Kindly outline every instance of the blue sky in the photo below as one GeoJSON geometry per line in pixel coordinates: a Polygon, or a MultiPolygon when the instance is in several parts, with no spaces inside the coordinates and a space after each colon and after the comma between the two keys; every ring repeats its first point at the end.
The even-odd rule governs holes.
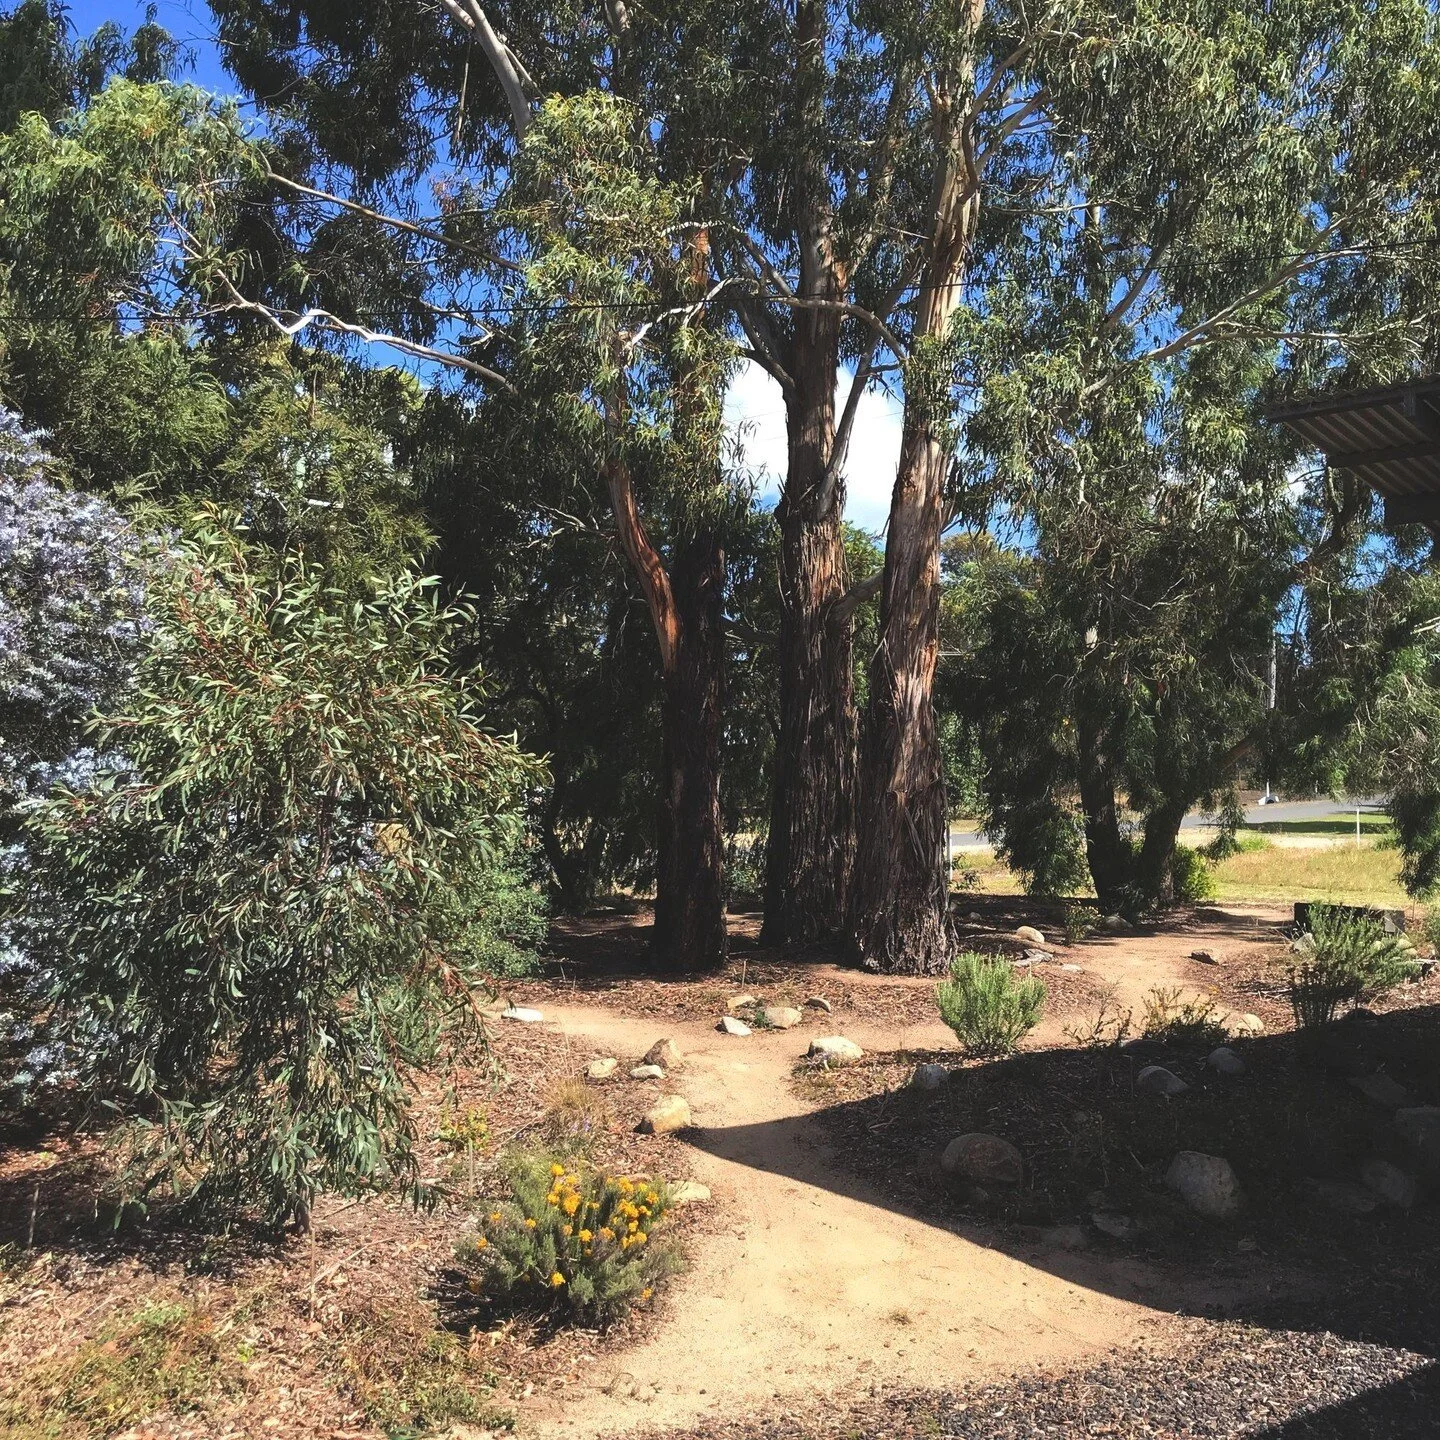
{"type": "MultiPolygon", "coordinates": [[[[868,532],[879,533],[885,525],[899,453],[901,409],[897,399],[872,389],[862,400],[847,458],[847,518],[868,532]]],[[[742,446],[747,467],[760,476],[762,496],[776,499],[786,466],[784,403],[777,383],[748,361],[731,385],[725,403],[726,420],[742,446]]],[[[216,93],[230,93],[233,86],[220,61],[212,15],[203,0],[156,0],[157,18],[185,48],[188,63],[184,78],[216,93]]],[[[71,0],[70,17],[78,33],[88,35],[109,19],[131,31],[145,20],[145,0],[71,0]]],[[[842,400],[850,378],[842,373],[838,378],[842,400]]]]}

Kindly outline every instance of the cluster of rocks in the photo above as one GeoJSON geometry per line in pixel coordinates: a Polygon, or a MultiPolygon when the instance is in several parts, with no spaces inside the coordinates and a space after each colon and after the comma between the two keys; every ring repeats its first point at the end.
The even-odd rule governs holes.
{"type": "Polygon", "coordinates": [[[803,1020],[805,1009],[830,1013],[831,1003],[822,996],[812,996],[804,1002],[804,1009],[788,1006],[770,1006],[757,997],[748,993],[732,997],[727,1006],[727,1013],[720,1018],[715,1028],[722,1033],[741,1038],[751,1035],[755,1029],[786,1030],[796,1027],[803,1020]]]}

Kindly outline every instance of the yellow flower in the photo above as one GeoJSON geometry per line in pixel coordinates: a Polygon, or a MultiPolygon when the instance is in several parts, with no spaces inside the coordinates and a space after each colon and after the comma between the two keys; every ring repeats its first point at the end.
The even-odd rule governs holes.
{"type": "Polygon", "coordinates": [[[502,1219],[502,1213],[499,1211],[490,1212],[488,1219],[493,1223],[500,1223],[502,1219]]]}
{"type": "Polygon", "coordinates": [[[632,1237],[633,1243],[638,1244],[642,1244],[646,1242],[647,1236],[645,1232],[642,1231],[638,1232],[632,1237]]]}
{"type": "Polygon", "coordinates": [[[567,1224],[562,1227],[562,1234],[567,1237],[571,1236],[572,1232],[572,1225],[567,1224]]]}
{"type": "Polygon", "coordinates": [[[547,1194],[546,1200],[548,1204],[553,1207],[559,1205],[559,1196],[557,1192],[553,1190],[547,1194]]]}
{"type": "Polygon", "coordinates": [[[603,1240],[609,1241],[614,1239],[614,1231],[608,1227],[602,1227],[599,1232],[600,1236],[603,1240]]]}
{"type": "Polygon", "coordinates": [[[640,1206],[637,1213],[642,1216],[649,1216],[651,1212],[649,1206],[640,1206]]]}
{"type": "Polygon", "coordinates": [[[558,1287],[565,1284],[565,1278],[560,1272],[556,1271],[550,1276],[550,1285],[553,1287],[558,1287]]]}
{"type": "Polygon", "coordinates": [[[536,1221],[532,1218],[527,1218],[525,1221],[525,1227],[533,1231],[536,1227],[536,1221]]]}
{"type": "Polygon", "coordinates": [[[638,1225],[636,1221],[632,1220],[627,1224],[627,1232],[633,1234],[637,1231],[638,1225]]]}
{"type": "Polygon", "coordinates": [[[564,1167],[558,1163],[552,1163],[550,1170],[551,1176],[559,1177],[565,1175],[564,1167]]]}
{"type": "Polygon", "coordinates": [[[647,1287],[641,1291],[641,1299],[647,1301],[653,1296],[653,1288],[647,1287]]]}
{"type": "Polygon", "coordinates": [[[469,1293],[473,1295],[478,1295],[482,1289],[482,1282],[478,1277],[473,1277],[466,1281],[466,1287],[469,1293]]]}
{"type": "Polygon", "coordinates": [[[475,1244],[477,1249],[484,1249],[488,1247],[488,1240],[483,1235],[476,1238],[475,1244]]]}
{"type": "Polygon", "coordinates": [[[572,1194],[566,1196],[561,1207],[567,1215],[574,1216],[579,1206],[579,1197],[572,1194]]]}
{"type": "Polygon", "coordinates": [[[658,1196],[655,1192],[651,1191],[646,1194],[646,1203],[651,1206],[654,1206],[658,1201],[658,1196]]]}
{"type": "Polygon", "coordinates": [[[593,1238],[592,1232],[588,1229],[582,1228],[579,1234],[579,1238],[584,1245],[589,1245],[593,1238]]]}

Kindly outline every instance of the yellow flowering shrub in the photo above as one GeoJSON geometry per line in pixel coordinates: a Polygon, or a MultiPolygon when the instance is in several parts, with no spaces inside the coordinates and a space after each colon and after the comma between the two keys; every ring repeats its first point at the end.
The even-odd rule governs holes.
{"type": "Polygon", "coordinates": [[[460,1243],[457,1255],[472,1272],[470,1291],[494,1299],[513,1299],[538,1306],[566,1308],[578,1318],[597,1323],[609,1322],[630,1305],[650,1299],[656,1283],[679,1269],[679,1253],[660,1230],[669,1204],[665,1186],[642,1177],[618,1175],[583,1164],[564,1164],[550,1157],[530,1154],[513,1157],[506,1169],[509,1198],[486,1205],[477,1219],[477,1232],[460,1243]]]}

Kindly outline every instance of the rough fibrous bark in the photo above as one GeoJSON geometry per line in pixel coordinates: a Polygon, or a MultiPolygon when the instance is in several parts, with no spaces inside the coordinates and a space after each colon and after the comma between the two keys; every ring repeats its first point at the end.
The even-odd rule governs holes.
{"type": "Polygon", "coordinates": [[[779,653],[779,730],[775,757],[766,877],[764,937],[767,944],[831,939],[843,929],[854,846],[853,792],[856,736],[850,618],[836,608],[846,589],[842,483],[831,473],[835,431],[835,375],[839,329],[835,315],[819,312],[801,318],[798,328],[811,333],[793,349],[802,360],[788,405],[789,462],[785,492],[779,507],[781,622],[779,653]]]}
{"type": "Polygon", "coordinates": [[[860,822],[850,921],[851,945],[865,967],[889,973],[936,974],[947,968],[953,943],[948,911],[948,876],[945,870],[945,834],[948,818],[933,708],[933,686],[939,635],[939,540],[943,486],[949,463],[945,452],[924,427],[906,423],[882,588],[881,635],[870,673],[870,693],[860,778],[860,822]]]}
{"type": "Polygon", "coordinates": [[[715,535],[703,535],[691,541],[672,563],[670,574],[679,626],[675,663],[665,676],[662,710],[662,792],[657,823],[657,890],[652,948],[660,962],[679,969],[719,964],[726,957],[726,939],[720,778],[724,659],[723,611],[724,555],[715,535]]]}

